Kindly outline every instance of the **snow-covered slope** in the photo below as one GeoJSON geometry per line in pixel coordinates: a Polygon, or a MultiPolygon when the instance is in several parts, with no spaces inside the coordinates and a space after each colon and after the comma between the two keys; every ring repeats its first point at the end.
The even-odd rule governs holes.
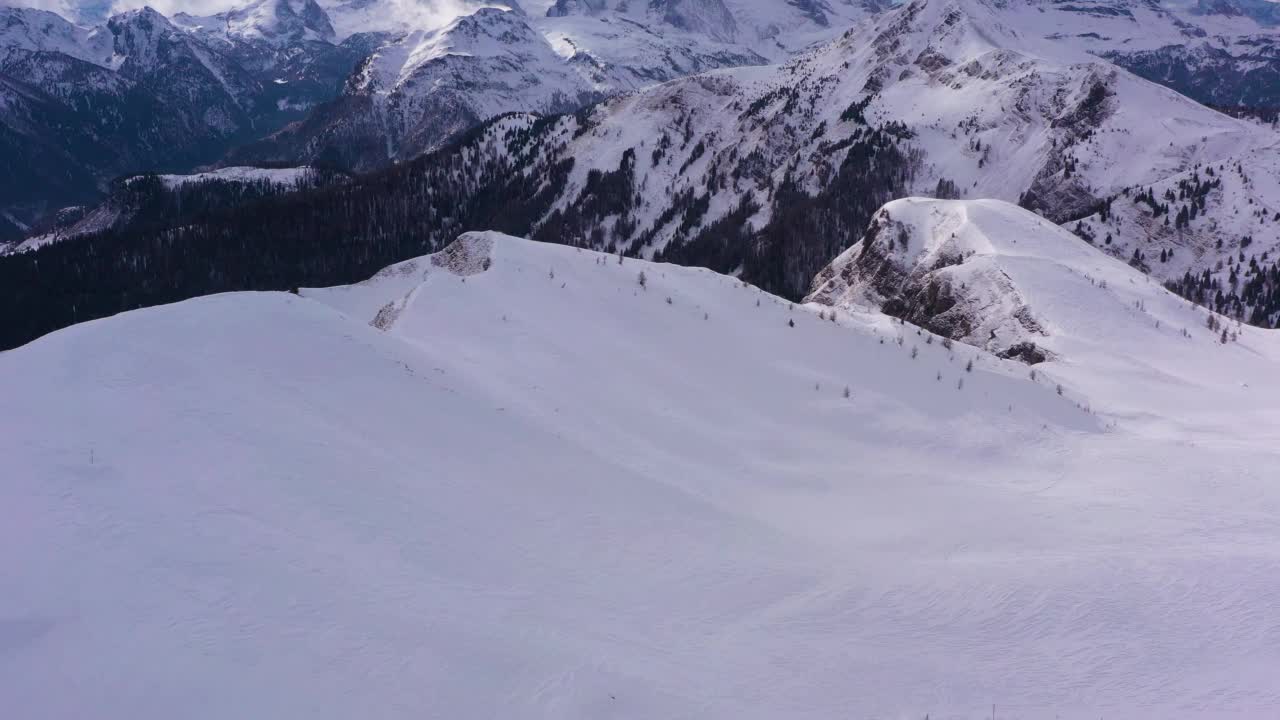
{"type": "Polygon", "coordinates": [[[603,96],[601,90],[589,84],[560,58],[518,11],[489,8],[459,18],[437,30],[414,32],[372,54],[348,81],[348,94],[369,95],[384,132],[391,159],[413,156],[491,116],[515,109],[546,113],[569,112],[603,96]]]}
{"type": "Polygon", "coordinates": [[[111,43],[109,34],[72,23],[53,12],[24,7],[0,7],[0,65],[4,64],[14,55],[21,52],[58,52],[77,59],[92,62],[101,62],[109,57],[111,43]]]}
{"type": "Polygon", "coordinates": [[[203,17],[179,14],[174,17],[181,24],[196,28],[205,33],[221,35],[228,39],[246,42],[261,41],[277,47],[293,45],[305,41],[330,42],[335,39],[335,32],[327,13],[313,0],[252,0],[246,4],[216,15],[203,17]]]}
{"type": "Polygon", "coordinates": [[[1049,2],[1045,0],[1007,0],[997,3],[1003,29],[1016,33],[1020,50],[1064,62],[1087,62],[1101,57],[1204,103],[1228,106],[1275,107],[1280,101],[1276,61],[1280,58],[1280,28],[1262,23],[1242,12],[1233,11],[1231,1],[1199,4],[1150,0],[1081,0],[1069,2],[1049,2]]]}
{"type": "MultiPolygon", "coordinates": [[[[1042,51],[1066,55],[1086,53],[1106,58],[1142,76],[1172,88],[1202,102],[1223,106],[1276,107],[1280,100],[1280,28],[1251,17],[1229,0],[1198,3],[1113,0],[1085,0],[1068,3],[1048,3],[1035,0],[1015,0],[1008,7],[1023,17],[1026,25],[1040,28],[1037,39],[1045,41],[1042,51]]],[[[1276,6],[1264,0],[1263,5],[1276,6]]]]}
{"type": "Polygon", "coordinates": [[[369,54],[347,81],[342,97],[268,140],[235,153],[233,160],[307,161],[327,155],[360,170],[405,160],[435,148],[482,121],[509,111],[524,111],[548,114],[571,112],[606,97],[710,69],[765,63],[765,57],[746,46],[727,43],[678,26],[652,27],[614,15],[532,17],[518,7],[482,7],[437,26],[421,27],[407,32],[369,54]]]}
{"type": "Polygon", "coordinates": [[[515,9],[525,7],[524,3],[509,2],[505,0],[317,0],[330,19],[339,40],[362,34],[399,36],[416,31],[427,31],[440,28],[462,16],[484,8],[515,9]]]}
{"type": "Polygon", "coordinates": [[[176,187],[214,180],[218,181],[244,183],[256,183],[261,182],[284,186],[295,186],[307,180],[313,172],[310,167],[278,168],[234,167],[224,167],[216,170],[182,175],[159,175],[160,180],[168,187],[176,187]]]}
{"type": "Polygon", "coordinates": [[[436,148],[481,121],[509,111],[570,112],[591,102],[704,71],[784,60],[815,43],[829,39],[881,9],[875,2],[726,3],[719,0],[658,0],[646,3],[566,0],[552,3],[477,2],[443,3],[402,0],[347,0],[326,6],[340,36],[358,31],[396,34],[355,71],[341,98],[266,141],[240,150],[231,161],[314,161],[322,155],[361,170],[405,160],[436,148]]]}
{"type": "Polygon", "coordinates": [[[1260,431],[1274,421],[1267,407],[1276,401],[1267,378],[1274,372],[1280,333],[1248,327],[1194,305],[1164,289],[1158,281],[1024,209],[994,200],[959,201],[910,198],[889,203],[878,212],[866,234],[816,276],[808,301],[853,310],[880,310],[949,337],[1035,366],[1047,382],[1062,382],[1122,416],[1147,414],[1170,419],[1186,409],[1220,405],[1219,412],[1261,413],[1267,420],[1260,431]]]}
{"type": "MultiPolygon", "coordinates": [[[[925,184],[940,178],[953,179],[964,196],[1013,200],[1029,192],[1029,203],[1049,216],[1075,215],[1080,205],[1124,185],[1160,177],[1189,166],[1189,162],[1252,144],[1259,132],[1098,60],[1073,63],[1033,36],[1037,28],[1012,9],[982,0],[928,1],[915,0],[862,34],[856,34],[807,61],[810,74],[828,77],[847,62],[860,70],[864,93],[878,93],[867,108],[868,117],[902,121],[916,134],[916,141],[926,152],[925,184]]],[[[844,97],[857,100],[845,82],[844,97]]]]}
{"type": "Polygon", "coordinates": [[[756,0],[657,0],[635,3],[612,0],[449,0],[317,0],[332,20],[339,39],[360,33],[404,33],[441,28],[457,18],[487,8],[523,11],[541,31],[565,37],[613,62],[617,48],[606,42],[608,36],[625,38],[625,42],[663,41],[668,34],[676,41],[664,44],[677,53],[684,46],[712,43],[733,44],[778,60],[815,43],[829,39],[890,5],[876,0],[797,0],[786,2],[760,2],[756,0]]]}
{"type": "Polygon", "coordinates": [[[608,101],[585,113],[553,119],[507,118],[470,138],[475,159],[505,158],[509,166],[494,174],[483,161],[470,166],[477,182],[509,182],[538,190],[534,234],[741,273],[782,294],[802,295],[813,274],[864,228],[872,213],[887,200],[909,195],[992,198],[1021,203],[1058,222],[1089,216],[1102,200],[1129,186],[1155,182],[1203,163],[1274,144],[1274,131],[1223,115],[1100,60],[1071,64],[1034,54],[1028,29],[1011,23],[1018,17],[982,0],[914,0],[786,64],[703,73],[608,101]]]}
{"type": "MultiPolygon", "coordinates": [[[[725,43],[734,43],[776,60],[786,58],[810,45],[831,39],[851,26],[887,8],[889,4],[873,0],[825,2],[821,0],[802,0],[774,3],[751,0],[656,0],[646,3],[633,3],[622,0],[557,0],[545,13],[551,19],[575,17],[592,18],[614,25],[631,25],[649,28],[675,28],[693,36],[725,43]]],[[[583,23],[571,27],[584,32],[574,38],[588,43],[591,35],[590,25],[583,23]]],[[[558,27],[558,20],[550,20],[545,27],[558,27]]]]}
{"type": "Polygon", "coordinates": [[[1162,281],[1175,284],[1180,294],[1247,322],[1271,327],[1280,319],[1280,277],[1276,266],[1280,253],[1280,143],[1205,164],[1150,185],[1130,188],[1113,198],[1100,213],[1067,226],[1083,238],[1162,281]]]}
{"type": "Polygon", "coordinates": [[[848,28],[892,7],[894,3],[881,0],[791,0],[779,3],[761,2],[756,0],[724,0],[745,40],[753,47],[759,45],[764,53],[779,59],[814,44],[832,39],[848,28]]]}
{"type": "MultiPolygon", "coordinates": [[[[0,356],[1,499],[12,517],[0,526],[0,586],[0,696],[22,717],[396,717],[651,718],[987,717],[994,702],[1001,717],[1258,718],[1277,705],[1275,625],[1263,599],[1278,593],[1276,451],[1236,431],[1266,417],[1189,407],[1169,425],[1112,415],[1084,383],[1060,397],[1047,382],[963,344],[947,348],[883,317],[791,305],[721,275],[475,233],[440,255],[400,264],[352,288],[219,295],[74,326],[0,356]]],[[[1259,333],[1229,348],[1218,367],[1230,375],[1246,351],[1277,357],[1259,333]]]]}

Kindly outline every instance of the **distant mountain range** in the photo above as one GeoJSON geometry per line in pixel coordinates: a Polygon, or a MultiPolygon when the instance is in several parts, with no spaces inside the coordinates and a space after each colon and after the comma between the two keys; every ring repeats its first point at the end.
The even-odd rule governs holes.
{"type": "Polygon", "coordinates": [[[336,44],[322,10],[312,1],[295,8],[284,0],[262,0],[256,5],[215,19],[167,18],[149,9],[126,12],[94,28],[78,27],[50,12],[0,7],[0,162],[5,168],[0,186],[0,233],[9,235],[61,206],[97,199],[105,181],[117,175],[148,170],[181,171],[218,160],[232,145],[271,133],[334,95],[362,53],[349,44],[336,44]]]}
{"type": "MultiPolygon", "coordinates": [[[[1280,198],[1273,162],[1280,139],[1273,125],[1227,115],[1125,71],[1090,44],[1044,30],[1098,17],[1097,28],[1128,22],[1095,6],[1092,12],[986,0],[916,0],[883,12],[784,62],[709,71],[627,93],[571,113],[502,112],[504,102],[532,97],[554,83],[506,84],[497,70],[472,78],[486,90],[453,96],[431,77],[461,78],[455,65],[517,68],[514,37],[537,40],[516,11],[480,10],[450,24],[435,40],[472,45],[418,43],[389,66],[417,63],[403,86],[428,90],[409,113],[405,94],[346,95],[252,149],[299,138],[328,111],[365,101],[361,127],[343,124],[346,149],[418,146],[426,153],[387,170],[302,190],[256,185],[245,195],[229,177],[209,185],[209,201],[195,204],[154,183],[117,190],[95,211],[66,212],[25,244],[45,247],[38,258],[12,260],[13,342],[88,316],[220,290],[348,282],[402,256],[440,248],[459,233],[476,227],[733,273],[778,294],[799,299],[809,291],[811,278],[865,229],[883,204],[902,197],[991,198],[1021,204],[1184,293],[1240,320],[1270,326],[1279,320],[1280,198]],[[75,246],[50,254],[49,244],[77,236],[96,246],[93,272],[75,246]],[[22,288],[29,264],[39,262],[46,289],[22,288]],[[76,303],[54,301],[60,292],[90,294],[76,303]],[[215,255],[222,267],[216,275],[201,272],[215,255]],[[453,121],[428,133],[418,123],[453,121]],[[492,104],[468,115],[463,102],[492,104]],[[469,118],[496,116],[469,130],[469,118]],[[186,268],[157,276],[152,267],[186,268]]],[[[380,78],[384,54],[407,49],[397,40],[368,56],[354,78],[380,78]]],[[[1143,6],[1172,29],[1178,17],[1143,6]]],[[[323,153],[313,167],[332,167],[333,153],[323,153]]]]}
{"type": "Polygon", "coordinates": [[[148,8],[115,15],[94,26],[81,26],[47,11],[0,7],[0,167],[9,171],[0,182],[0,242],[24,236],[41,218],[67,205],[93,201],[112,177],[146,170],[181,171],[220,161],[295,164],[314,162],[366,170],[414,157],[495,114],[508,111],[567,112],[609,96],[708,69],[769,62],[825,37],[880,8],[874,5],[787,4],[775,9],[705,0],[648,4],[642,11],[613,6],[564,2],[533,11],[511,3],[432,3],[349,0],[319,4],[314,0],[258,0],[214,16],[164,15],[148,8]]]}
{"type": "MultiPolygon", "coordinates": [[[[164,15],[142,8],[81,26],[47,11],[0,7],[0,166],[8,171],[0,182],[0,242],[12,242],[41,229],[40,221],[63,207],[93,202],[114,176],[145,171],[180,172],[211,164],[325,165],[366,171],[413,158],[497,114],[512,111],[563,114],[608,97],[707,70],[780,62],[887,9],[880,1],[767,3],[744,0],[669,0],[639,4],[601,0],[565,0],[517,5],[514,1],[450,3],[386,0],[255,0],[214,16],[164,15]]],[[[1103,58],[1201,102],[1241,112],[1273,112],[1280,104],[1280,56],[1275,5],[1263,0],[1229,0],[1173,5],[1146,0],[1083,0],[1071,3],[1013,0],[1000,3],[1003,25],[1017,28],[1021,44],[1041,55],[1103,58]]]]}

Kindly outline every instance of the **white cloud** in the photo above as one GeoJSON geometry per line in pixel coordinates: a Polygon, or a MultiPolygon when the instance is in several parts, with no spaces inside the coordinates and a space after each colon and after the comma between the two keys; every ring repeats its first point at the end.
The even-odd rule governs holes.
{"type": "Polygon", "coordinates": [[[193,15],[211,15],[245,3],[234,0],[116,0],[111,5],[110,10],[111,14],[148,6],[167,16],[181,12],[185,12],[193,15]]]}
{"type": "Polygon", "coordinates": [[[54,12],[67,18],[74,19],[80,16],[80,8],[84,3],[75,2],[71,0],[0,0],[0,6],[29,7],[54,12]]]}

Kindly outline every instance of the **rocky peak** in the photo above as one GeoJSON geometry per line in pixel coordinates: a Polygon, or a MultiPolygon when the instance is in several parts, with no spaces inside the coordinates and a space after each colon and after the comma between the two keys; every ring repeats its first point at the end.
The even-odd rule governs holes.
{"type": "Polygon", "coordinates": [[[230,11],[219,16],[225,24],[228,34],[247,39],[262,39],[274,43],[295,43],[308,40],[332,42],[335,36],[334,29],[326,12],[313,0],[257,0],[248,5],[230,11]]]}
{"type": "Polygon", "coordinates": [[[170,22],[165,16],[148,6],[140,9],[128,11],[111,17],[107,22],[107,26],[114,39],[113,43],[115,56],[125,58],[124,67],[151,68],[161,61],[167,49],[184,43],[184,33],[170,22]]]}
{"type": "MultiPolygon", "coordinates": [[[[613,13],[652,23],[657,22],[688,32],[698,34],[724,42],[734,42],[738,33],[737,24],[732,13],[722,0],[651,0],[647,3],[633,3],[626,0],[558,0],[547,12],[549,17],[560,17],[579,14],[594,15],[613,13]]],[[[816,3],[821,0],[798,0],[799,2],[816,3]]]]}

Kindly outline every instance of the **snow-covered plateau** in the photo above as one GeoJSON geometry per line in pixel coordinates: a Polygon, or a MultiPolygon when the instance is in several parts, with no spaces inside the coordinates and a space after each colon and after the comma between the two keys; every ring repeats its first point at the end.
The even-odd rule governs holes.
{"type": "Polygon", "coordinates": [[[1266,718],[1279,708],[1280,507],[1276,330],[1207,327],[1209,316],[1118,259],[1021,209],[998,201],[899,200],[880,212],[899,269],[957,250],[960,262],[940,270],[1001,312],[1025,305],[1053,357],[1032,366],[932,334],[881,312],[883,298],[847,287],[795,306],[726,275],[487,233],[467,233],[442,252],[394,265],[365,282],[346,287],[216,295],[75,325],[0,355],[0,588],[0,693],[7,716],[30,718],[353,718],[1266,718]]]}

